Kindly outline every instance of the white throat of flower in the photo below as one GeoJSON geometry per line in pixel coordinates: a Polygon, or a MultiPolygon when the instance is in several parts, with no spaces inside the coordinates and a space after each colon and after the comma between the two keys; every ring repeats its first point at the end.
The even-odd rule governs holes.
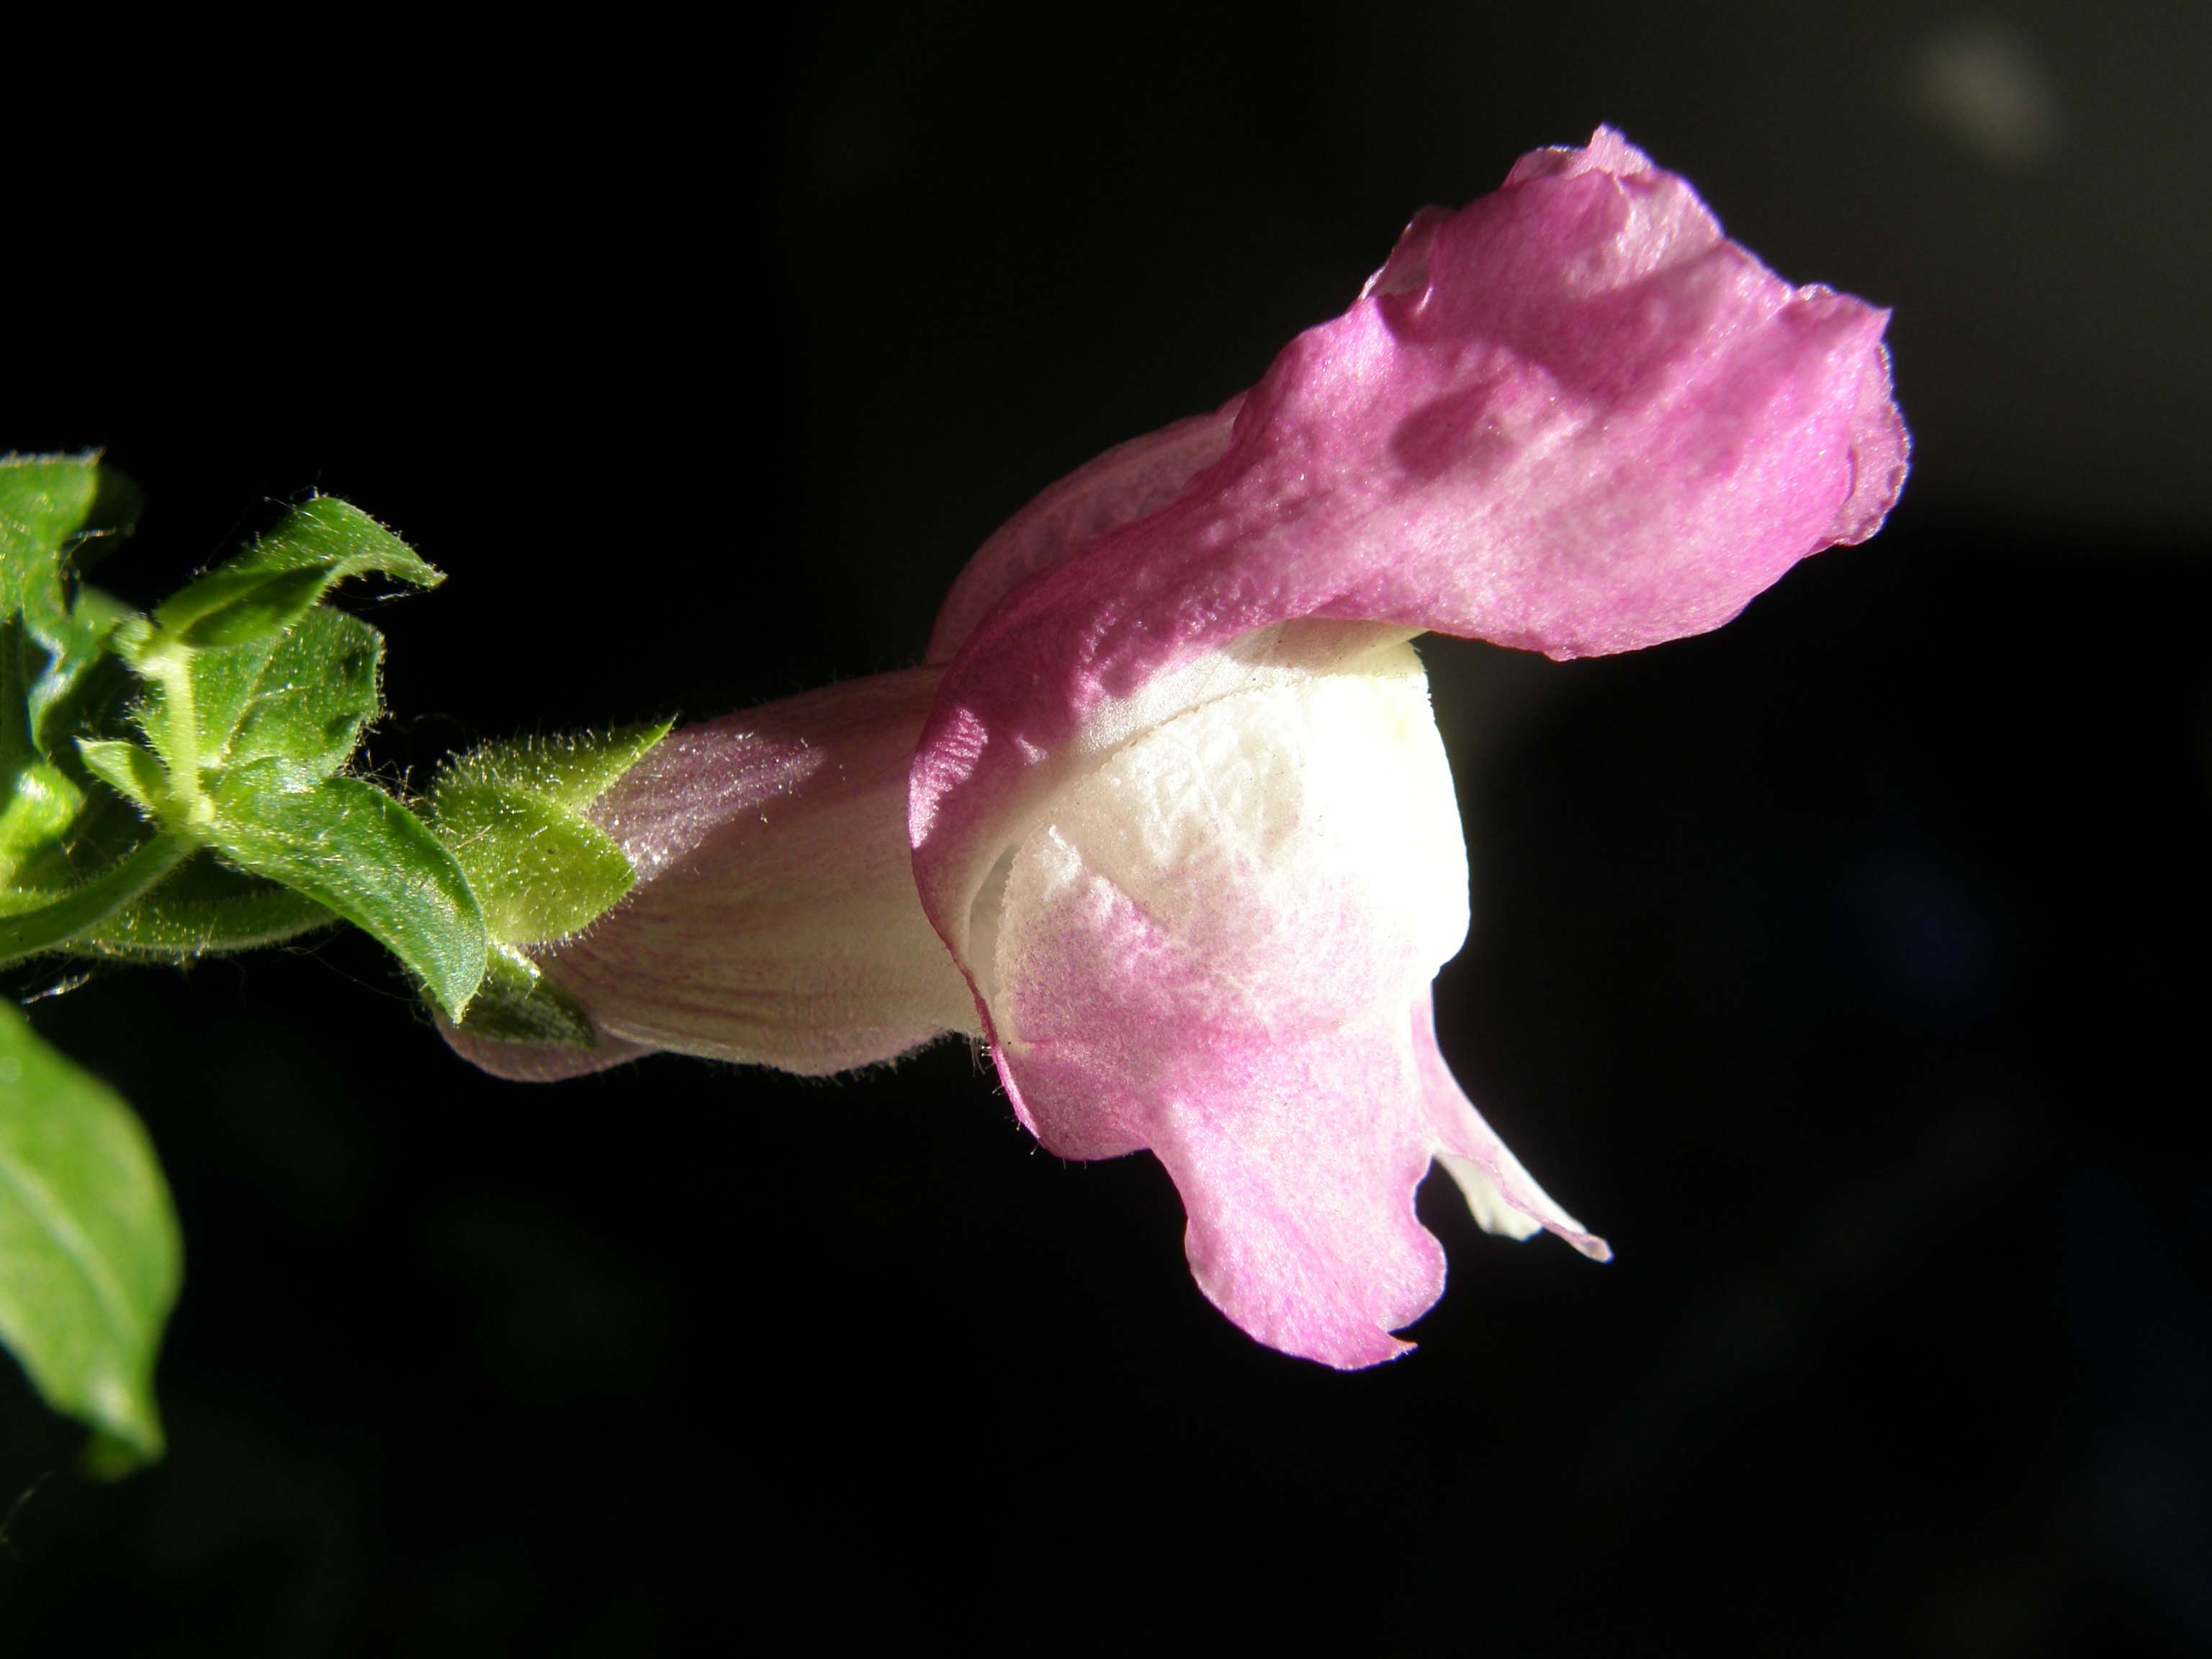
{"type": "Polygon", "coordinates": [[[1038,930],[1065,927],[1070,906],[1097,906],[1115,895],[1141,912],[1178,959],[1176,979],[1200,963],[1209,1006],[1188,1009],[1190,1019],[1255,1035],[1280,1027],[1314,1035],[1375,1008],[1408,1005],[1463,940],[1468,927],[1468,870],[1455,793],[1419,660],[1401,630],[1304,624],[1273,630],[1160,690],[1163,702],[1204,698],[1113,749],[1094,769],[1057,793],[999,868],[977,908],[974,965],[984,972],[1000,1041],[1019,1044],[1024,1030],[1022,960],[1042,944],[1038,930]]]}

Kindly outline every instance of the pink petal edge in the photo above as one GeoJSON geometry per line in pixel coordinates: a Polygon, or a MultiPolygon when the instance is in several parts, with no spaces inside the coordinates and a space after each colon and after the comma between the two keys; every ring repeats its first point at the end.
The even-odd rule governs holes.
{"type": "Polygon", "coordinates": [[[1608,1261],[1613,1255],[1607,1243],[1589,1232],[1540,1187],[1461,1089],[1439,1049],[1435,1030],[1432,994],[1424,994],[1413,1010],[1413,1049],[1435,1153],[1462,1191],[1475,1219],[1486,1231],[1524,1240],[1548,1230],[1594,1261],[1608,1261]]]}
{"type": "Polygon", "coordinates": [[[1191,479],[1217,461],[1228,447],[1241,395],[1212,414],[1191,417],[1110,449],[1042,492],[988,540],[957,575],[939,611],[925,659],[933,665],[950,662],[981,620],[1020,582],[1061,562],[1073,550],[1120,525],[1146,516],[1180,495],[1191,479]]]}

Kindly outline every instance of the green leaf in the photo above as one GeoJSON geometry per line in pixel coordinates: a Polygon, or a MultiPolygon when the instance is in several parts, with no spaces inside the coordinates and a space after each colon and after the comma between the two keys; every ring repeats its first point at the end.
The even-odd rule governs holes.
{"type": "Polygon", "coordinates": [[[399,802],[358,778],[321,778],[283,761],[263,761],[228,769],[213,792],[210,840],[226,859],[245,872],[293,888],[374,935],[413,970],[448,1018],[458,1021],[483,976],[486,945],[483,920],[461,868],[435,836],[399,802]]]}
{"type": "Polygon", "coordinates": [[[83,805],[83,793],[40,741],[47,707],[67,690],[98,656],[97,625],[76,623],[68,605],[64,562],[73,539],[93,513],[99,491],[97,458],[0,455],[0,880],[13,882],[20,870],[64,836],[83,805]]]}
{"type": "Polygon", "coordinates": [[[665,739],[673,722],[665,721],[623,728],[606,734],[534,738],[485,745],[451,763],[438,781],[437,789],[483,786],[538,798],[574,813],[586,810],[665,739]]]}
{"type": "Polygon", "coordinates": [[[364,513],[337,499],[323,496],[293,510],[277,527],[244,551],[204,575],[158,607],[154,617],[160,629],[187,648],[200,649],[240,645],[272,638],[294,624],[337,581],[374,572],[426,589],[442,582],[443,575],[364,513]]]}
{"type": "Polygon", "coordinates": [[[137,1120],[113,1092],[42,1043],[16,1006],[0,1000],[0,1340],[15,1354],[38,1392],[52,1406],[94,1426],[112,1449],[118,1444],[143,1462],[161,1455],[162,1436],[152,1393],[158,1341],[179,1288],[182,1250],[174,1212],[150,1143],[137,1120]]]}
{"type": "MultiPolygon", "coordinates": [[[[8,738],[25,738],[42,757],[54,759],[58,717],[105,655],[108,637],[130,612],[110,597],[88,590],[73,592],[69,568],[92,546],[117,538],[137,512],[137,491],[119,476],[100,468],[96,455],[73,457],[0,457],[0,626],[21,613],[20,632],[0,641],[0,698],[7,706],[0,719],[15,726],[19,700],[27,708],[28,721],[8,738]]],[[[0,740],[0,752],[14,752],[15,743],[0,740]]]]}
{"type": "Polygon", "coordinates": [[[570,997],[550,981],[526,956],[511,947],[499,946],[489,955],[485,981],[460,1027],[470,1036],[492,1041],[590,1048],[597,1046],[597,1035],[587,1016],[570,997]]]}
{"type": "Polygon", "coordinates": [[[80,738],[78,746],[82,761],[93,775],[127,799],[149,818],[157,816],[166,800],[168,788],[167,775],[157,758],[143,746],[126,741],[80,738]]]}
{"type": "Polygon", "coordinates": [[[32,743],[40,754],[54,759],[73,734],[98,727],[116,728],[133,687],[123,665],[109,653],[112,637],[134,615],[112,598],[94,589],[79,589],[66,611],[40,619],[26,617],[27,641],[44,652],[44,665],[27,674],[27,705],[32,743]]]}
{"type": "Polygon", "coordinates": [[[384,643],[379,630],[349,616],[320,606],[307,613],[262,660],[260,669],[243,697],[221,712],[229,724],[218,727],[209,695],[218,659],[232,653],[209,653],[194,661],[210,665],[198,697],[204,758],[236,764],[274,757],[290,760],[325,775],[336,772],[353,754],[363,726],[379,712],[378,684],[384,643]]]}
{"type": "Polygon", "coordinates": [[[191,753],[198,768],[267,759],[289,759],[322,776],[337,772],[351,756],[363,727],[378,713],[383,638],[374,628],[342,612],[320,606],[309,610],[286,632],[240,645],[180,653],[149,690],[137,711],[138,726],[165,756],[191,753]],[[180,748],[176,740],[173,687],[180,677],[192,712],[189,744],[180,748]]]}
{"type": "Polygon", "coordinates": [[[594,921],[629,893],[635,874],[617,844],[599,828],[544,799],[485,786],[448,785],[441,780],[434,793],[435,831],[459,863],[479,901],[490,938],[517,946],[548,943],[568,936],[594,921]]]}
{"type": "Polygon", "coordinates": [[[222,865],[210,855],[203,853],[179,867],[171,877],[71,941],[70,949],[105,955],[168,961],[243,951],[276,944],[339,922],[340,917],[301,893],[222,865]]]}

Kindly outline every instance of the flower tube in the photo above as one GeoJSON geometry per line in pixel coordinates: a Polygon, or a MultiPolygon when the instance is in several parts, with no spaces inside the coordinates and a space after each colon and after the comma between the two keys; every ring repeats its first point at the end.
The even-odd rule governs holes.
{"type": "MultiPolygon", "coordinates": [[[[1154,1152],[1184,1198],[1192,1272],[1215,1305],[1263,1342],[1340,1367],[1376,1364],[1442,1291],[1442,1251],[1413,1212],[1417,1183],[1442,1158],[1484,1228],[1522,1237],[1547,1229],[1601,1260],[1608,1250],[1540,1189],[1455,1085],[1436,1046],[1429,985],[1467,931],[1467,866],[1449,775],[1411,638],[1430,629],[1565,657],[1628,650],[1718,627],[1802,556],[1871,535],[1898,495],[1907,452],[1881,341],[1887,314],[1821,288],[1793,289],[1727,239],[1689,186],[1603,129],[1587,147],[1525,156],[1499,191],[1458,212],[1425,211],[1346,314],[1293,340],[1255,388],[1216,411],[1112,451],[1041,495],[979,551],[947,596],[921,679],[834,687],[803,713],[876,759],[848,779],[816,768],[800,785],[852,832],[819,854],[785,854],[799,907],[777,903],[713,830],[642,872],[637,898],[546,966],[612,1041],[823,1068],[878,1058],[934,1028],[981,1030],[1014,1111],[1047,1148],[1074,1158],[1154,1152]],[[806,1027],[769,1042],[758,1006],[720,1000],[724,959],[778,963],[788,996],[764,1016],[806,1027]],[[911,894],[888,879],[884,757],[910,744],[899,853],[910,854],[911,894]],[[805,909],[842,860],[869,872],[865,908],[805,909]],[[933,972],[903,908],[910,896],[945,951],[933,972]],[[971,994],[972,1018],[945,994],[947,959],[971,994]],[[654,890],[673,875],[688,896],[670,906],[654,890]]],[[[647,777],[618,809],[651,819],[667,788],[647,777]]],[[[738,775],[758,773],[742,746],[723,757],[738,775]]]]}

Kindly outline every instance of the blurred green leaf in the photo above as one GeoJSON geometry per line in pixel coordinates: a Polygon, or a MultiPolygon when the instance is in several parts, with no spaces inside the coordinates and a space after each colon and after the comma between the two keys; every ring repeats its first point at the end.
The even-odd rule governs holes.
{"type": "MultiPolygon", "coordinates": [[[[110,635],[131,612],[105,593],[76,589],[70,571],[88,547],[114,538],[137,510],[136,492],[124,479],[100,467],[97,456],[35,457],[0,456],[0,629],[14,630],[0,639],[0,699],[6,706],[0,720],[19,728],[0,739],[0,751],[13,752],[24,742],[46,759],[54,759],[58,718],[104,659],[110,635]],[[19,708],[27,709],[27,723],[19,724],[19,708]]],[[[110,676],[110,694],[121,690],[120,678],[110,676]]]]}
{"type": "Polygon", "coordinates": [[[94,779],[79,757],[76,772],[64,775],[56,768],[51,773],[58,786],[82,801],[63,830],[40,843],[20,848],[21,857],[0,854],[0,894],[15,888],[62,891],[95,878],[149,841],[149,826],[137,808],[94,779]]]}
{"type": "Polygon", "coordinates": [[[627,895],[635,878],[629,861],[612,838],[580,817],[538,798],[485,786],[447,785],[442,780],[434,793],[435,832],[457,859],[478,898],[491,939],[518,946],[547,943],[568,936],[596,919],[627,895]]]}
{"type": "Polygon", "coordinates": [[[33,747],[48,758],[64,758],[70,738],[83,732],[118,729],[135,687],[123,664],[110,654],[110,639],[133,615],[107,595],[88,588],[78,590],[64,616],[43,627],[26,621],[31,641],[44,653],[44,665],[27,675],[29,731],[33,747]]]}
{"type": "Polygon", "coordinates": [[[161,883],[72,941],[72,948],[108,955],[169,961],[252,949],[283,942],[318,929],[338,925],[340,918],[312,899],[280,884],[226,866],[203,852],[161,883]]]}
{"type": "Polygon", "coordinates": [[[27,456],[10,453],[0,456],[0,617],[46,602],[50,592],[57,601],[62,561],[70,541],[92,513],[98,493],[97,456],[27,456]]]}
{"type": "Polygon", "coordinates": [[[18,758],[9,776],[0,782],[0,888],[21,881],[26,868],[46,854],[64,836],[85,805],[83,793],[70,777],[52,763],[32,756],[18,758]]]}
{"type": "Polygon", "coordinates": [[[161,1455],[162,1437],[153,1395],[153,1375],[159,1341],[181,1281],[181,1247],[173,1207],[144,1129],[117,1095],[41,1042],[15,1006],[0,1000],[0,1336],[48,1404],[95,1427],[112,1453],[118,1445],[143,1462],[161,1455]]]}
{"type": "MultiPolygon", "coordinates": [[[[97,461],[92,457],[30,457],[0,455],[0,880],[13,882],[19,869],[65,833],[84,802],[82,789],[42,750],[32,703],[49,676],[53,654],[40,633],[68,623],[63,565],[68,544],[91,512],[97,495],[97,461]]],[[[72,678],[82,665],[70,664],[72,678]]]]}
{"type": "Polygon", "coordinates": [[[358,509],[337,499],[323,496],[295,509],[275,529],[243,551],[194,581],[156,609],[154,621],[179,644],[195,650],[240,645],[272,638],[296,623],[337,581],[377,573],[422,588],[436,586],[444,577],[397,537],[358,509]]]}
{"type": "Polygon", "coordinates": [[[111,466],[102,464],[98,466],[94,501],[65,552],[65,563],[70,571],[82,577],[134,533],[143,508],[143,495],[133,481],[111,466]]]}
{"type": "Polygon", "coordinates": [[[373,934],[415,973],[447,1017],[458,1021],[484,975],[486,939],[483,917],[461,868],[438,838],[399,802],[358,778],[320,778],[285,761],[260,761],[226,770],[214,792],[210,840],[226,859],[246,872],[289,886],[373,934]]]}
{"type": "Polygon", "coordinates": [[[142,842],[88,878],[62,888],[35,887],[18,882],[0,889],[0,965],[67,946],[158,885],[197,849],[186,836],[164,831],[142,842]]]}

